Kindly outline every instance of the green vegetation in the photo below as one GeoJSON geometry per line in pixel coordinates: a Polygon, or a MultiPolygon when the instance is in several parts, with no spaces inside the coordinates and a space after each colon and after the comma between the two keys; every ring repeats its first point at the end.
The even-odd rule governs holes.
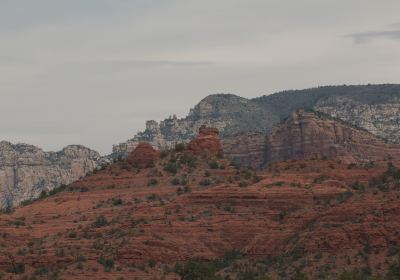
{"type": "Polygon", "coordinates": [[[210,162],[209,161],[208,165],[210,169],[218,169],[219,167],[219,165],[217,161],[214,160],[210,162]]]}
{"type": "Polygon", "coordinates": [[[105,258],[102,254],[98,260],[98,263],[102,264],[104,268],[105,273],[106,272],[110,272],[114,267],[115,263],[113,259],[105,258]]]}
{"type": "Polygon", "coordinates": [[[171,182],[172,185],[179,185],[180,184],[180,180],[179,179],[175,177],[175,178],[172,179],[171,182]]]}
{"type": "Polygon", "coordinates": [[[211,180],[207,178],[202,180],[199,182],[200,187],[201,186],[207,186],[211,185],[211,180]]]}
{"type": "Polygon", "coordinates": [[[94,227],[98,228],[106,226],[109,224],[105,216],[103,215],[99,215],[101,216],[97,216],[95,222],[93,224],[94,227]]]}
{"type": "Polygon", "coordinates": [[[112,198],[112,204],[115,206],[122,205],[123,203],[122,199],[120,198],[112,198]]]}
{"type": "Polygon", "coordinates": [[[184,151],[185,147],[185,144],[183,143],[179,143],[175,145],[175,150],[176,152],[180,152],[184,151]]]}
{"type": "Polygon", "coordinates": [[[153,178],[148,181],[148,186],[154,186],[158,184],[159,183],[157,179],[153,178]]]}
{"type": "Polygon", "coordinates": [[[164,167],[164,171],[166,171],[170,173],[175,175],[177,173],[178,169],[177,163],[169,161],[171,162],[168,162],[166,166],[164,167]]]}
{"type": "Polygon", "coordinates": [[[9,273],[17,274],[21,274],[25,273],[25,265],[24,263],[16,262],[18,263],[13,263],[8,267],[7,267],[6,271],[9,273]]]}

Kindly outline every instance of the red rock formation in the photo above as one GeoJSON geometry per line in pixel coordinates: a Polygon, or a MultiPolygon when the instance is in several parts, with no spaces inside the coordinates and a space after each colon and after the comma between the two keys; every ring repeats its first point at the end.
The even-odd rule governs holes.
{"type": "Polygon", "coordinates": [[[269,136],[267,154],[269,163],[278,162],[294,159],[305,159],[318,158],[339,159],[347,163],[375,161],[400,158],[400,145],[390,145],[370,133],[330,119],[323,119],[310,112],[299,111],[292,114],[286,122],[273,129],[269,136]]]}
{"type": "Polygon", "coordinates": [[[187,149],[189,151],[198,154],[205,153],[209,155],[214,155],[214,156],[223,154],[221,142],[219,138],[219,133],[218,129],[204,126],[201,126],[199,130],[198,136],[189,143],[187,149]]]}
{"type": "Polygon", "coordinates": [[[153,161],[159,158],[160,152],[154,149],[150,144],[145,142],[142,142],[138,144],[138,145],[132,153],[128,156],[127,161],[132,165],[139,165],[144,166],[153,161]]]}

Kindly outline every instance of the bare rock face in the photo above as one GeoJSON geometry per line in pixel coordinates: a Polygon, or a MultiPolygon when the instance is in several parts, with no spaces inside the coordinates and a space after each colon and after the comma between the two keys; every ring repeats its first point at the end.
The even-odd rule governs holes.
{"type": "Polygon", "coordinates": [[[8,142],[2,141],[0,144],[0,209],[6,209],[20,205],[24,201],[34,199],[38,197],[42,191],[49,191],[63,184],[69,184],[84,176],[91,171],[98,167],[101,161],[100,155],[96,152],[82,146],[74,145],[68,146],[61,151],[57,152],[45,152],[41,149],[34,146],[23,144],[14,145],[8,142]]]}
{"type": "Polygon", "coordinates": [[[323,119],[318,117],[313,113],[301,111],[297,111],[291,115],[287,121],[273,129],[268,139],[267,150],[267,159],[268,163],[285,161],[294,159],[298,160],[303,159],[319,159],[323,158],[334,159],[338,159],[348,163],[377,161],[381,160],[400,159],[400,145],[388,144],[370,133],[350,126],[331,119],[323,119]]]}
{"type": "Polygon", "coordinates": [[[128,157],[127,160],[130,164],[135,166],[136,165],[144,166],[153,161],[159,158],[160,153],[152,147],[149,143],[143,142],[142,141],[128,157]]]}
{"type": "Polygon", "coordinates": [[[219,138],[219,133],[218,129],[202,126],[199,130],[199,135],[188,144],[187,150],[197,154],[206,153],[209,155],[221,155],[223,154],[221,142],[219,138]]]}

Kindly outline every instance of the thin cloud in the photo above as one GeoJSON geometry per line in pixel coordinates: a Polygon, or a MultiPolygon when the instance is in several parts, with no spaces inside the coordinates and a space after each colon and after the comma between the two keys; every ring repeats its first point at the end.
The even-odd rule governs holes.
{"type": "Polygon", "coordinates": [[[116,66],[124,68],[127,67],[161,67],[170,66],[174,67],[185,66],[191,66],[212,65],[216,63],[208,61],[181,61],[175,60],[177,61],[171,60],[136,60],[122,59],[120,60],[103,60],[88,62],[88,64],[93,65],[116,66]]]}
{"type": "Polygon", "coordinates": [[[348,35],[348,36],[352,38],[355,44],[358,44],[367,43],[377,39],[383,39],[400,40],[400,30],[385,30],[381,31],[374,31],[368,32],[356,33],[348,35]]]}

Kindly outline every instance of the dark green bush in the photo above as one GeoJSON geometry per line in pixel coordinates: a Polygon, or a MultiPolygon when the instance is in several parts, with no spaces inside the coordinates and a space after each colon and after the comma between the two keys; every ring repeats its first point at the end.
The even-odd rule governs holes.
{"type": "Polygon", "coordinates": [[[112,200],[112,204],[115,206],[122,205],[123,202],[121,198],[113,198],[112,200]]]}
{"type": "Polygon", "coordinates": [[[104,269],[106,272],[110,272],[114,267],[115,263],[113,259],[104,258],[104,256],[100,256],[99,260],[98,258],[98,263],[102,264],[104,268],[104,269]]]}
{"type": "Polygon", "coordinates": [[[158,184],[159,183],[157,179],[153,178],[149,180],[148,185],[149,186],[154,186],[158,184]]]}
{"type": "Polygon", "coordinates": [[[172,185],[179,185],[180,184],[180,180],[179,179],[175,177],[175,178],[172,179],[171,182],[172,185]]]}
{"type": "Polygon", "coordinates": [[[101,216],[97,216],[95,222],[93,224],[94,227],[99,228],[105,226],[109,225],[108,224],[108,222],[105,216],[103,215],[99,215],[101,216]]]}
{"type": "Polygon", "coordinates": [[[176,152],[180,152],[184,151],[185,147],[185,144],[183,143],[179,143],[175,145],[175,150],[176,152]]]}
{"type": "Polygon", "coordinates": [[[176,174],[178,170],[177,164],[172,162],[170,162],[164,167],[164,171],[166,171],[172,174],[176,174]]]}
{"type": "Polygon", "coordinates": [[[23,263],[14,263],[8,267],[7,270],[8,273],[21,274],[25,273],[25,264],[23,263]]]}
{"type": "Polygon", "coordinates": [[[209,164],[208,164],[210,169],[218,169],[219,167],[219,165],[217,161],[213,160],[214,161],[209,162],[209,164]]]}
{"type": "Polygon", "coordinates": [[[211,181],[208,179],[204,179],[200,181],[199,184],[199,185],[203,186],[207,186],[211,185],[211,181]]]}

